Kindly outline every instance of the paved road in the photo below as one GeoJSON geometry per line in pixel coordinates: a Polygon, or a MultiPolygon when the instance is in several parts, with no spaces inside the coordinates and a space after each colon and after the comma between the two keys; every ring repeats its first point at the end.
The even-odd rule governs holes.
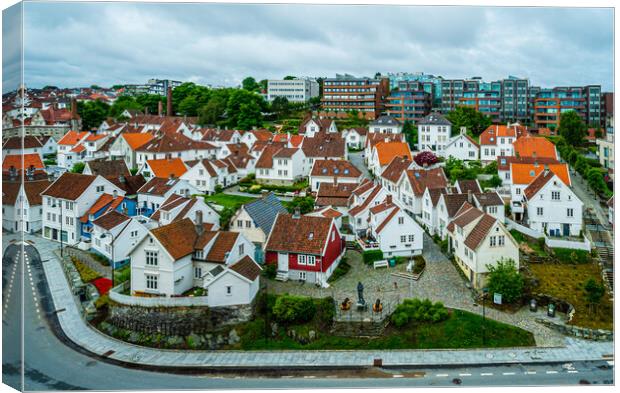
{"type": "Polygon", "coordinates": [[[571,168],[572,189],[580,200],[584,203],[584,209],[589,208],[593,208],[599,220],[605,227],[609,227],[608,216],[607,209],[601,206],[601,200],[593,192],[589,190],[587,183],[580,174],[571,168]]]}
{"type": "Polygon", "coordinates": [[[363,152],[349,152],[348,155],[348,160],[357,168],[363,173],[364,177],[369,178],[371,178],[370,173],[367,167],[364,163],[363,152]]]}
{"type": "Polygon", "coordinates": [[[247,373],[239,375],[208,374],[192,375],[181,375],[124,368],[80,352],[57,336],[58,328],[57,323],[42,269],[42,262],[35,247],[26,246],[24,250],[27,255],[23,266],[17,262],[20,258],[20,245],[7,247],[3,260],[3,277],[7,278],[3,286],[3,349],[3,381],[16,389],[31,390],[66,390],[89,389],[109,390],[120,389],[217,389],[341,387],[384,386],[420,386],[453,385],[452,378],[460,378],[463,385],[550,384],[575,384],[584,379],[592,383],[611,383],[613,375],[605,361],[582,362],[573,369],[562,368],[559,364],[540,364],[525,368],[519,365],[495,367],[391,370],[372,369],[361,371],[348,371],[320,373],[310,371],[305,373],[289,372],[270,374],[247,373]],[[24,301],[24,346],[23,381],[21,375],[20,313],[22,293],[24,301]],[[537,374],[526,374],[524,370],[535,370],[537,374]]]}

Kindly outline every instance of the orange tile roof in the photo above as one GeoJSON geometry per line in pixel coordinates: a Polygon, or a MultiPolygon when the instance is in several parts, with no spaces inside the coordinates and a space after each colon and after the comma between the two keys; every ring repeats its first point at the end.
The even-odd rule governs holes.
{"type": "Polygon", "coordinates": [[[123,133],[122,135],[125,140],[132,150],[135,150],[152,140],[155,137],[149,133],[123,133]]]}
{"type": "Polygon", "coordinates": [[[85,150],[85,146],[82,144],[80,144],[71,149],[71,152],[75,152],[77,153],[81,152],[85,150]]]}
{"type": "Polygon", "coordinates": [[[96,141],[104,138],[107,135],[99,134],[91,134],[85,139],[88,141],[96,141]]]}
{"type": "Polygon", "coordinates": [[[149,166],[153,172],[154,176],[162,178],[167,178],[171,175],[178,178],[186,172],[187,168],[183,162],[181,158],[176,158],[172,159],[155,159],[146,161],[149,166]]]}
{"type": "Polygon", "coordinates": [[[398,156],[402,157],[406,157],[410,160],[412,160],[411,152],[407,143],[403,142],[379,142],[375,147],[377,151],[380,167],[389,164],[394,158],[398,156]]]}
{"type": "Polygon", "coordinates": [[[546,166],[566,184],[571,187],[571,182],[567,164],[549,164],[545,165],[536,163],[537,164],[533,164],[511,163],[511,177],[513,184],[525,184],[529,185],[545,168],[546,166]]]}
{"type": "Polygon", "coordinates": [[[34,166],[34,169],[44,169],[45,167],[38,153],[34,153],[30,154],[23,154],[23,168],[22,165],[22,154],[8,155],[4,158],[2,166],[2,171],[8,171],[12,167],[19,171],[24,168],[28,169],[30,166],[34,166]]]}
{"type": "Polygon", "coordinates": [[[557,159],[557,154],[555,145],[544,137],[538,137],[526,136],[516,140],[513,144],[515,155],[522,157],[534,157],[538,158],[540,157],[557,159]]]}
{"type": "Polygon", "coordinates": [[[90,134],[90,133],[86,131],[82,132],[72,131],[73,130],[69,131],[59,140],[57,144],[60,145],[70,145],[72,146],[79,142],[88,135],[90,134]]]}
{"type": "Polygon", "coordinates": [[[299,147],[303,141],[304,140],[304,136],[302,135],[291,135],[289,142],[290,142],[293,147],[299,147]]]}
{"type": "Polygon", "coordinates": [[[479,140],[481,145],[497,145],[497,137],[517,137],[517,131],[523,132],[523,127],[519,128],[519,126],[513,125],[509,127],[506,125],[491,125],[485,130],[481,133],[479,140]]]}

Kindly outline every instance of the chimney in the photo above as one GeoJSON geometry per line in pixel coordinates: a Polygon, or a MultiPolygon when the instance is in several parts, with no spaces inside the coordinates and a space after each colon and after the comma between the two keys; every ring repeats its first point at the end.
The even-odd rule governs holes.
{"type": "Polygon", "coordinates": [[[464,135],[466,132],[466,127],[460,127],[460,131],[461,135],[464,135]]]}
{"type": "Polygon", "coordinates": [[[149,115],[149,108],[147,107],[144,108],[144,113],[145,115],[149,115]]]}
{"type": "Polygon", "coordinates": [[[337,186],[338,182],[338,180],[336,176],[334,176],[333,181],[333,185],[336,186],[337,186]]]}
{"type": "Polygon", "coordinates": [[[172,88],[170,87],[168,87],[167,94],[167,114],[168,116],[172,116],[172,88]]]}
{"type": "Polygon", "coordinates": [[[117,190],[113,190],[113,198],[116,199],[118,195],[117,190]]]}
{"type": "Polygon", "coordinates": [[[169,180],[174,180],[175,177],[173,173],[170,173],[169,176],[169,180]]]}
{"type": "Polygon", "coordinates": [[[467,201],[471,204],[473,204],[473,195],[471,190],[468,190],[467,193],[467,201]]]}
{"type": "Polygon", "coordinates": [[[203,221],[203,213],[201,210],[197,210],[195,214],[196,214],[196,225],[202,227],[203,221]]]}
{"type": "Polygon", "coordinates": [[[544,167],[544,175],[547,175],[549,172],[549,168],[548,164],[545,164],[544,167]]]}
{"type": "Polygon", "coordinates": [[[294,212],[292,216],[293,219],[299,219],[301,215],[300,213],[300,209],[299,208],[295,208],[294,212]]]}
{"type": "Polygon", "coordinates": [[[126,179],[124,175],[124,174],[121,173],[119,176],[119,178],[118,178],[120,183],[123,184],[125,183],[126,179]]]}
{"type": "Polygon", "coordinates": [[[423,168],[427,168],[428,166],[428,162],[424,162],[423,164],[423,168]]]}
{"type": "Polygon", "coordinates": [[[71,101],[71,120],[77,120],[78,116],[77,109],[77,102],[75,98],[72,98],[71,101]]]}
{"type": "Polygon", "coordinates": [[[268,196],[269,192],[268,190],[261,190],[261,196],[262,198],[266,198],[268,196]]]}
{"type": "Polygon", "coordinates": [[[160,101],[158,101],[158,116],[160,116],[161,117],[163,113],[162,114],[163,110],[163,103],[160,99],[160,101]]]}
{"type": "Polygon", "coordinates": [[[386,196],[386,200],[387,204],[392,204],[392,196],[393,195],[389,194],[386,196]]]}

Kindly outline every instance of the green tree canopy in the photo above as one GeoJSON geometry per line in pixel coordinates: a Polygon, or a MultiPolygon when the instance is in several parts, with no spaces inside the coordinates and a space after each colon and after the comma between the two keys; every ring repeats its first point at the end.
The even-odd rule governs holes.
{"type": "Polygon", "coordinates": [[[487,287],[491,294],[498,293],[502,295],[502,299],[507,303],[512,303],[516,301],[521,297],[524,285],[524,281],[523,278],[517,269],[515,262],[511,259],[502,259],[497,264],[496,266],[491,265],[487,265],[488,273],[487,287]]]}
{"type": "Polygon", "coordinates": [[[280,118],[284,117],[289,115],[291,109],[291,105],[286,97],[278,96],[272,101],[271,106],[271,110],[280,118]]]}
{"type": "Polygon", "coordinates": [[[569,145],[580,146],[583,142],[587,131],[586,126],[582,119],[576,111],[569,111],[561,114],[560,123],[558,130],[560,135],[564,138],[569,145]]]}
{"type": "Polygon", "coordinates": [[[142,94],[135,97],[135,101],[139,103],[142,107],[142,110],[146,112],[148,110],[148,114],[158,114],[158,102],[162,102],[162,108],[165,115],[166,108],[166,97],[155,94],[142,94]]]}
{"type": "Polygon", "coordinates": [[[584,288],[585,292],[586,299],[590,304],[590,305],[595,307],[599,304],[605,293],[605,289],[604,285],[598,282],[591,277],[585,284],[584,288]]]}
{"type": "Polygon", "coordinates": [[[73,166],[71,170],[72,173],[83,173],[83,171],[85,167],[85,163],[83,162],[76,162],[73,166]]]}
{"type": "Polygon", "coordinates": [[[474,108],[466,106],[459,106],[453,111],[452,111],[445,116],[452,124],[452,129],[454,133],[458,132],[461,127],[466,127],[468,131],[472,132],[475,135],[480,135],[486,128],[492,124],[492,122],[490,118],[474,108]]]}
{"type": "Polygon", "coordinates": [[[254,126],[260,126],[262,123],[262,118],[261,111],[264,100],[258,94],[242,89],[236,89],[231,93],[226,105],[227,121],[227,125],[232,128],[238,127],[241,128],[248,129],[254,126]]]}
{"type": "Polygon", "coordinates": [[[106,103],[100,100],[94,101],[77,102],[77,109],[78,113],[81,118],[82,122],[82,130],[90,130],[94,128],[98,128],[101,124],[107,117],[109,112],[110,106],[106,103]]]}
{"type": "Polygon", "coordinates": [[[296,209],[299,209],[300,214],[306,214],[312,212],[314,209],[314,198],[310,197],[294,197],[292,201],[287,204],[286,207],[289,213],[294,213],[296,209]]]}
{"type": "Polygon", "coordinates": [[[406,120],[403,125],[403,133],[405,136],[407,143],[408,143],[411,150],[415,150],[415,146],[417,142],[417,129],[414,125],[410,120],[406,120]]]}
{"type": "Polygon", "coordinates": [[[246,77],[242,82],[242,88],[245,90],[254,92],[255,91],[259,90],[259,85],[253,77],[246,77]]]}
{"type": "Polygon", "coordinates": [[[141,111],[144,109],[143,105],[136,101],[135,97],[127,96],[119,96],[115,101],[109,108],[108,116],[117,119],[120,117],[122,112],[126,110],[137,110],[141,111]]]}

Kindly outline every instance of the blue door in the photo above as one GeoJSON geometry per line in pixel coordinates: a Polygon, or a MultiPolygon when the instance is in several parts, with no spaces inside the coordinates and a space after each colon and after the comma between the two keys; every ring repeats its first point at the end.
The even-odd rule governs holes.
{"type": "Polygon", "coordinates": [[[570,228],[569,224],[563,224],[563,235],[565,236],[569,236],[570,234],[570,228]]]}

